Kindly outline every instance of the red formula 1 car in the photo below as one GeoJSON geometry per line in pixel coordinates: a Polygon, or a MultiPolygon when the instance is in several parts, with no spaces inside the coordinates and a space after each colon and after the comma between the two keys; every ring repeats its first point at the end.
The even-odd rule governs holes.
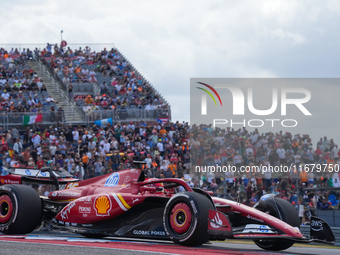
{"type": "Polygon", "coordinates": [[[299,219],[295,209],[291,204],[284,200],[269,196],[262,197],[260,202],[253,207],[249,207],[230,200],[212,197],[201,189],[191,189],[184,180],[174,178],[162,179],[145,179],[143,171],[137,168],[133,168],[97,177],[79,182],[78,187],[50,192],[48,197],[39,196],[32,188],[22,185],[4,185],[0,187],[0,231],[6,234],[22,234],[32,232],[42,221],[48,222],[52,229],[61,229],[75,232],[87,237],[103,237],[107,236],[160,239],[171,240],[178,244],[189,246],[198,246],[210,240],[241,239],[251,239],[260,247],[266,250],[281,250],[289,248],[296,242],[310,242],[314,241],[332,244],[336,241],[333,234],[326,222],[318,218],[312,218],[311,229],[311,235],[308,239],[302,235],[299,229],[299,219]]]}

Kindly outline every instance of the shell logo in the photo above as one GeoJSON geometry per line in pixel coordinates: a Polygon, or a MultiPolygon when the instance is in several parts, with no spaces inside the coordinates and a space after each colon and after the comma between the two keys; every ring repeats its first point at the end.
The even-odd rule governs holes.
{"type": "Polygon", "coordinates": [[[99,197],[98,195],[94,201],[94,207],[97,216],[108,216],[111,214],[109,213],[112,207],[112,204],[109,196],[107,195],[100,195],[99,197]]]}
{"type": "Polygon", "coordinates": [[[4,184],[5,183],[4,179],[1,178],[0,182],[1,180],[1,184],[4,184]]]}

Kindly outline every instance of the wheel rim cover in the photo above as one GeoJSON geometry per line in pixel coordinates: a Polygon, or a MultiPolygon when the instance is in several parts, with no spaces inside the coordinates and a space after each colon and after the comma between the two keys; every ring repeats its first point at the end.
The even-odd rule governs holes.
{"type": "Polygon", "coordinates": [[[173,231],[179,234],[182,234],[186,232],[189,228],[191,224],[192,219],[192,215],[190,207],[186,204],[184,203],[180,203],[176,205],[175,205],[171,211],[170,216],[170,224],[173,231]]]}
{"type": "Polygon", "coordinates": [[[12,200],[8,195],[4,195],[0,196],[0,223],[7,223],[10,219],[12,215],[13,211],[13,207],[12,200]]]}

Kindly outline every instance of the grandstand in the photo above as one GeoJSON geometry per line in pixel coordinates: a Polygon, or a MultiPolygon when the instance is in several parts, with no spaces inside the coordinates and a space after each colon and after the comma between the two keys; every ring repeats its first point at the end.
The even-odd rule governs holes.
{"type": "Polygon", "coordinates": [[[91,125],[97,120],[112,118],[113,121],[123,122],[134,121],[143,121],[151,124],[158,122],[165,123],[171,121],[171,113],[169,104],[131,64],[115,47],[108,51],[105,48],[99,52],[91,51],[88,46],[83,49],[61,49],[55,46],[54,50],[49,46],[39,51],[37,47],[34,53],[28,50],[20,52],[16,50],[7,51],[1,47],[0,63],[3,75],[1,93],[5,90],[10,91],[21,96],[18,100],[16,95],[11,96],[6,104],[2,98],[3,105],[0,120],[4,126],[19,125],[23,123],[23,115],[31,115],[42,114],[43,124],[49,125],[56,122],[91,125]],[[30,101],[30,97],[41,104],[34,103],[34,107],[25,103],[30,101]],[[53,101],[46,102],[48,95],[52,96],[53,101]],[[91,105],[86,101],[87,97],[91,97],[91,105]],[[19,106],[25,104],[24,110],[19,106]],[[62,50],[66,52],[61,54],[62,50]]]}

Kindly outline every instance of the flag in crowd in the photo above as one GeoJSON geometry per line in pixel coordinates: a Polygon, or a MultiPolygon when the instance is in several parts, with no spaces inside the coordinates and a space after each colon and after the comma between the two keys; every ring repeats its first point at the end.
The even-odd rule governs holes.
{"type": "Polygon", "coordinates": [[[23,125],[28,125],[33,124],[38,122],[42,122],[42,114],[37,114],[39,115],[24,115],[23,121],[23,125]]]}
{"type": "Polygon", "coordinates": [[[108,119],[96,120],[94,124],[100,127],[103,126],[104,126],[108,123],[110,123],[112,126],[113,122],[113,119],[111,118],[106,118],[108,119]]]}
{"type": "Polygon", "coordinates": [[[167,123],[168,119],[169,118],[158,118],[156,119],[157,123],[162,124],[163,124],[167,123]]]}

